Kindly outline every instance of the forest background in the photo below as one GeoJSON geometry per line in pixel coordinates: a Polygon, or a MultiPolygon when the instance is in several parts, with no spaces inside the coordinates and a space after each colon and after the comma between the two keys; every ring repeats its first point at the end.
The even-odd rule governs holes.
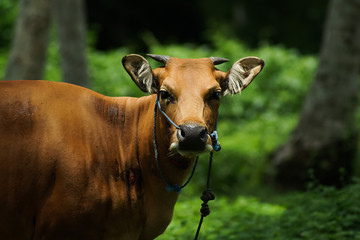
{"type": "MultiPolygon", "coordinates": [[[[246,56],[256,56],[265,60],[265,68],[249,87],[240,95],[223,98],[220,110],[219,131],[222,150],[215,154],[211,185],[218,198],[211,205],[212,214],[206,218],[201,234],[202,239],[360,239],[360,207],[358,203],[360,196],[360,159],[357,149],[359,145],[357,131],[360,120],[360,113],[357,100],[360,63],[360,51],[356,41],[360,42],[360,27],[355,27],[348,23],[354,20],[342,18],[341,7],[336,7],[339,0],[301,1],[229,0],[221,2],[212,0],[180,1],[131,1],[125,2],[113,0],[101,1],[89,0],[85,2],[73,0],[82,4],[70,5],[60,15],[61,3],[70,1],[53,0],[53,5],[38,9],[49,8],[49,15],[40,17],[47,19],[48,28],[44,42],[45,56],[38,74],[28,73],[14,78],[66,81],[85,86],[105,95],[114,96],[143,96],[122,67],[121,58],[130,53],[144,54],[148,53],[161,54],[183,58],[194,58],[215,56],[227,58],[231,61],[218,67],[226,72],[236,60],[246,56]],[[71,50],[83,59],[79,65],[69,63],[64,54],[64,45],[78,46],[61,33],[63,26],[77,25],[77,18],[83,31],[79,51],[71,50]],[[322,136],[300,136],[296,132],[306,133],[313,126],[320,129],[327,139],[336,139],[330,143],[316,145],[316,149],[290,147],[296,157],[283,153],[294,141],[297,145],[306,146],[293,139],[314,139],[321,143],[322,136]],[[324,66],[344,66],[336,62],[324,62],[335,47],[342,44],[355,47],[351,54],[343,53],[354,58],[355,68],[335,52],[345,67],[324,70],[324,66]],[[305,115],[311,106],[316,106],[316,112],[326,112],[315,122],[305,115]],[[337,130],[327,120],[333,118],[337,125],[347,126],[341,137],[330,135],[337,130]],[[319,96],[318,88],[333,90],[320,105],[313,96],[319,96]],[[332,75],[339,75],[336,86],[330,80],[322,81],[325,70],[332,75]],[[342,28],[331,38],[331,29],[342,28]],[[344,19],[344,23],[336,25],[337,19],[344,19]],[[79,81],[71,76],[84,76],[79,81]],[[82,65],[75,70],[71,70],[71,65],[76,67],[82,65]],[[350,90],[338,86],[349,86],[350,90]],[[342,38],[342,33],[350,35],[342,38]]],[[[190,186],[183,191],[175,209],[174,221],[159,239],[189,239],[193,237],[199,216],[200,201],[199,196],[206,184],[207,156],[203,156],[190,186]]],[[[12,71],[18,73],[19,66],[13,64],[17,33],[16,21],[25,13],[20,9],[33,1],[43,5],[46,0],[0,0],[0,79],[14,79],[12,71]]],[[[360,16],[360,2],[345,0],[342,5],[349,7],[342,12],[351,11],[360,16]]],[[[156,62],[149,60],[153,67],[159,66],[156,62]]],[[[40,42],[41,35],[37,35],[34,41],[40,42]]],[[[23,37],[19,44],[26,45],[23,37]]],[[[359,17],[355,22],[359,26],[359,17]]]]}

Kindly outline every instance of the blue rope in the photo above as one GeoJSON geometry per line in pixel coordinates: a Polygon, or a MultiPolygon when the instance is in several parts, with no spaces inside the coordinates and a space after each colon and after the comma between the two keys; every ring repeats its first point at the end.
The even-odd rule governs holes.
{"type": "Polygon", "coordinates": [[[168,115],[162,110],[159,100],[159,99],[158,95],[156,99],[155,110],[155,116],[156,114],[156,107],[158,107],[161,112],[173,126],[175,126],[176,129],[180,129],[180,127],[172,121],[168,115]]]}

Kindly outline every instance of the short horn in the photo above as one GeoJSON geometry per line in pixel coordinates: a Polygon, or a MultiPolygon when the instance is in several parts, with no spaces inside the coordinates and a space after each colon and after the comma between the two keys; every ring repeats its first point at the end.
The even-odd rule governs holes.
{"type": "Polygon", "coordinates": [[[169,56],[163,55],[145,54],[149,57],[150,57],[155,60],[162,63],[166,64],[167,62],[170,58],[169,56]]]}
{"type": "Polygon", "coordinates": [[[214,65],[218,65],[224,63],[224,62],[228,62],[229,60],[224,58],[216,57],[211,57],[209,58],[213,61],[214,65]]]}

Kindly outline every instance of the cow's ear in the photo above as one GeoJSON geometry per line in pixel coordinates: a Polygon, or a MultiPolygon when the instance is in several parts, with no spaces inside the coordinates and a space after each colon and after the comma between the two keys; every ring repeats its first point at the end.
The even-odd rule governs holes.
{"type": "Polygon", "coordinates": [[[246,57],[241,59],[234,63],[232,67],[227,73],[225,77],[221,82],[222,92],[223,90],[223,95],[236,94],[240,92],[247,87],[256,76],[261,71],[264,66],[264,62],[262,59],[255,57],[246,57]]]}
{"type": "Polygon", "coordinates": [[[130,54],[124,57],[123,56],[122,62],[124,67],[135,83],[142,91],[149,93],[154,93],[158,92],[158,88],[157,87],[158,85],[154,76],[150,65],[148,61],[143,57],[139,55],[135,54],[130,54]]]}

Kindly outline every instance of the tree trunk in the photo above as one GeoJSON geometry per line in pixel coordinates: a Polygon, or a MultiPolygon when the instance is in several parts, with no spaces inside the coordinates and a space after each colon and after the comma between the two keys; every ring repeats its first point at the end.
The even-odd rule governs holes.
{"type": "Polygon", "coordinates": [[[299,122],[286,144],[280,147],[274,154],[272,161],[275,170],[274,181],[281,186],[289,188],[305,188],[308,181],[312,179],[322,184],[340,186],[351,179],[353,161],[356,155],[358,134],[356,126],[355,115],[358,103],[358,80],[360,69],[360,2],[356,0],[332,0],[329,5],[319,64],[315,78],[304,104],[299,122]]]}
{"type": "Polygon", "coordinates": [[[57,27],[58,36],[60,48],[61,64],[63,76],[63,81],[86,87],[90,87],[90,85],[87,70],[86,47],[86,28],[84,8],[84,0],[53,0],[52,10],[57,27]]]}
{"type": "Polygon", "coordinates": [[[46,51],[48,43],[48,36],[50,20],[50,4],[49,0],[21,0],[20,3],[19,15],[17,20],[14,38],[12,45],[11,53],[4,78],[8,80],[25,79],[42,79],[43,77],[44,67],[46,59],[46,51]]]}

